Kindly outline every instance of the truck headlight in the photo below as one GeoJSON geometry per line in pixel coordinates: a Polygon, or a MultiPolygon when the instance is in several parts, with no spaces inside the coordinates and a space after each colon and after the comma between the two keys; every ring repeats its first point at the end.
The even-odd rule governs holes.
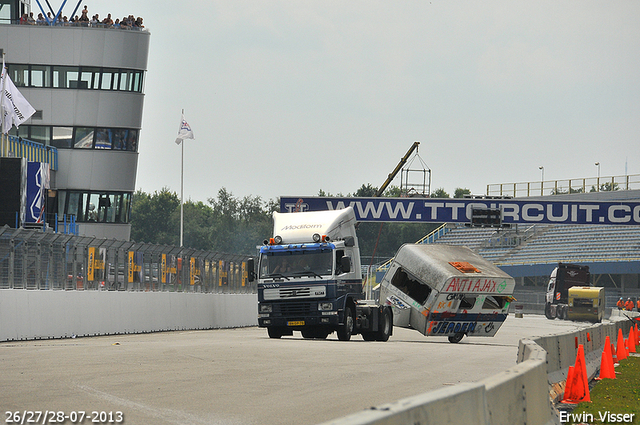
{"type": "Polygon", "coordinates": [[[272,304],[260,304],[259,308],[259,312],[262,313],[272,313],[272,304]]]}
{"type": "Polygon", "coordinates": [[[328,311],[333,310],[333,304],[330,302],[322,302],[318,304],[318,310],[321,311],[328,311]]]}

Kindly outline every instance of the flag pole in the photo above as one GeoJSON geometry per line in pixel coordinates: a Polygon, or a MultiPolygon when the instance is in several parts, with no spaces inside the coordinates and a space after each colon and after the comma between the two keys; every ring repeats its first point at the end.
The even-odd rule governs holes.
{"type": "MultiPolygon", "coordinates": [[[[183,208],[183,189],[184,185],[183,180],[184,182],[183,173],[184,151],[184,145],[186,141],[182,140],[181,147],[181,187],[180,210],[180,247],[183,247],[183,232],[184,218],[183,213],[184,215],[183,208]]],[[[184,115],[184,109],[182,109],[182,115],[184,115]]]]}

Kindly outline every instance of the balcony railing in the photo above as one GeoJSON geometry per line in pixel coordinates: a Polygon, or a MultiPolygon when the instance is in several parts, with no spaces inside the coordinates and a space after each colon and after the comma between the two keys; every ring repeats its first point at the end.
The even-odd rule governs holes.
{"type": "Polygon", "coordinates": [[[52,171],[58,170],[58,152],[56,147],[52,146],[46,145],[17,137],[8,135],[3,135],[0,144],[0,157],[14,157],[25,158],[30,161],[48,163],[52,171]]]}
{"type": "Polygon", "coordinates": [[[631,175],[600,177],[581,178],[546,181],[494,184],[487,185],[486,196],[500,196],[521,197],[536,196],[557,195],[575,193],[604,192],[622,190],[636,190],[640,189],[640,174],[632,174],[631,175]]]}

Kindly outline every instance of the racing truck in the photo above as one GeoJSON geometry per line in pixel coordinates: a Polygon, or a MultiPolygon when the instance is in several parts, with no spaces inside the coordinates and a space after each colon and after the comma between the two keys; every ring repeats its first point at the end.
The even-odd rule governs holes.
{"type": "Polygon", "coordinates": [[[572,320],[585,319],[596,321],[601,321],[604,314],[604,288],[590,287],[590,274],[588,266],[565,263],[558,263],[557,267],[551,272],[546,294],[545,315],[548,319],[568,319],[572,320]]]}
{"type": "MultiPolygon", "coordinates": [[[[424,335],[447,336],[450,342],[459,342],[465,335],[493,337],[506,318],[515,283],[511,277],[466,247],[437,244],[406,244],[399,249],[379,285],[377,299],[366,299],[364,293],[359,248],[356,233],[356,218],[352,206],[337,210],[283,213],[274,212],[274,232],[272,237],[264,241],[260,249],[257,271],[258,309],[258,325],[267,329],[270,338],[281,338],[299,331],[304,338],[324,339],[335,331],[339,340],[344,341],[359,333],[365,341],[387,341],[392,334],[394,325],[415,329],[424,335]]],[[[250,260],[249,271],[254,266],[250,260]]]]}

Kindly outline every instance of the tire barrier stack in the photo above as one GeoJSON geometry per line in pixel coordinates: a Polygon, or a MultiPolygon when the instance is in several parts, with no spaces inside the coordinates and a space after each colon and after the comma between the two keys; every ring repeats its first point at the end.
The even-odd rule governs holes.
{"type": "Polygon", "coordinates": [[[410,423],[416,425],[459,423],[478,425],[512,425],[516,424],[539,425],[559,424],[559,416],[554,404],[562,395],[569,367],[574,365],[579,345],[583,344],[589,380],[597,374],[606,337],[614,341],[620,328],[626,334],[632,326],[631,316],[639,313],[625,314],[614,310],[609,323],[594,325],[588,328],[560,335],[547,336],[533,339],[524,339],[519,342],[517,365],[505,371],[476,383],[465,383],[407,398],[324,423],[323,425],[399,425],[410,423]]]}

